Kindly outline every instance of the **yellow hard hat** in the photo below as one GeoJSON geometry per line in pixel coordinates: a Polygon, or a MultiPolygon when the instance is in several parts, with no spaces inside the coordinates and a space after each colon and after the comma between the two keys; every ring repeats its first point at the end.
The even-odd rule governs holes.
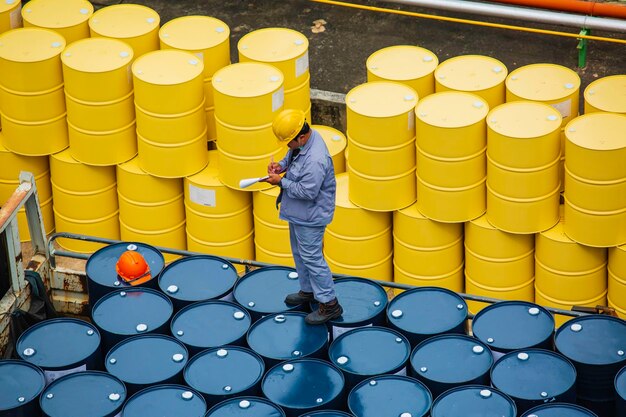
{"type": "Polygon", "coordinates": [[[272,128],[275,135],[281,142],[288,142],[294,139],[301,130],[305,122],[305,115],[303,111],[296,109],[287,109],[280,112],[273,122],[272,128]]]}

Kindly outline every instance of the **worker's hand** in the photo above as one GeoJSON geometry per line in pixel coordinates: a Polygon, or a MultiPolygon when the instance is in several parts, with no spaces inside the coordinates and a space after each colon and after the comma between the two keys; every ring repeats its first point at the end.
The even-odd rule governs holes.
{"type": "Polygon", "coordinates": [[[277,185],[280,181],[283,178],[279,175],[274,173],[269,173],[268,178],[262,181],[265,182],[266,182],[272,185],[277,185]]]}
{"type": "Polygon", "coordinates": [[[275,162],[270,162],[270,163],[268,166],[268,174],[277,174],[281,173],[283,169],[282,169],[281,165],[275,162]]]}

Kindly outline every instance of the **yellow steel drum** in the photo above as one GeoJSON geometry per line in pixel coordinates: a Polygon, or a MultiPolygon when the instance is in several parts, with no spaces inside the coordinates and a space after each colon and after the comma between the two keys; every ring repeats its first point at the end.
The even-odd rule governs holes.
{"type": "Polygon", "coordinates": [[[406,143],[415,137],[415,118],[414,109],[418,101],[417,93],[412,88],[396,82],[378,81],[359,85],[350,90],[346,96],[347,122],[347,135],[364,146],[379,147],[390,147],[406,143]]]}
{"type": "Polygon", "coordinates": [[[438,58],[433,52],[427,49],[413,45],[397,45],[380,49],[369,56],[366,62],[367,76],[368,82],[377,81],[394,81],[402,83],[410,87],[415,90],[419,98],[421,99],[435,92],[434,72],[439,63],[438,58]]]}
{"type": "Polygon", "coordinates": [[[565,166],[564,173],[565,187],[567,194],[568,201],[573,205],[587,209],[603,212],[619,210],[626,207],[626,177],[620,180],[612,181],[589,181],[574,174],[565,166]]]}
{"type": "Polygon", "coordinates": [[[485,286],[494,287],[514,287],[522,284],[528,281],[534,274],[534,253],[532,249],[525,253],[514,257],[504,258],[499,258],[480,255],[473,251],[466,244],[465,249],[465,268],[466,274],[472,277],[478,283],[485,286]]]}
{"type": "Polygon", "coordinates": [[[207,133],[207,141],[214,141],[217,139],[216,124],[214,113],[214,106],[205,108],[206,113],[207,133]]]}
{"type": "Polygon", "coordinates": [[[68,126],[70,147],[70,152],[75,159],[86,164],[97,166],[107,166],[121,163],[133,158],[137,152],[136,130],[134,121],[131,123],[119,129],[107,131],[92,131],[81,129],[68,122],[68,126]],[[94,153],[94,149],[101,149],[101,152],[96,157],[94,153]]]}
{"type": "Polygon", "coordinates": [[[561,113],[563,126],[578,115],[579,101],[580,78],[576,72],[564,66],[553,64],[540,63],[522,66],[511,72],[506,80],[506,102],[525,100],[539,102],[550,105],[561,113]]]}
{"type": "MultiPolygon", "coordinates": [[[[174,226],[154,231],[143,230],[134,228],[128,225],[120,219],[120,239],[124,241],[133,241],[142,242],[154,246],[162,247],[180,250],[187,250],[186,241],[185,224],[184,220],[180,223],[174,226]]],[[[179,255],[170,254],[163,252],[165,263],[170,262],[180,258],[179,255]]]]}
{"type": "Polygon", "coordinates": [[[217,119],[216,122],[216,134],[219,139],[219,146],[220,150],[226,153],[239,156],[243,159],[250,157],[252,158],[275,153],[278,149],[282,148],[287,149],[284,143],[279,142],[273,132],[271,124],[256,128],[243,128],[227,125],[217,119]]]}
{"type": "Polygon", "coordinates": [[[415,168],[397,175],[384,177],[367,175],[360,172],[349,162],[346,167],[350,177],[350,199],[356,205],[364,209],[381,212],[387,212],[401,209],[409,206],[416,201],[417,188],[416,183],[415,168]]]}
{"type": "Polygon", "coordinates": [[[417,192],[418,196],[417,203],[420,210],[428,217],[434,220],[446,223],[459,223],[461,218],[470,220],[480,216],[485,212],[485,187],[486,177],[474,183],[463,187],[440,187],[428,183],[417,175],[417,192]]]}
{"type": "Polygon", "coordinates": [[[602,211],[587,210],[571,204],[567,196],[567,189],[564,198],[565,233],[573,240],[584,245],[594,247],[609,247],[621,245],[626,243],[626,208],[620,210],[608,211],[602,211]]]}
{"type": "MultiPolygon", "coordinates": [[[[44,233],[47,234],[53,233],[55,230],[53,206],[53,199],[51,197],[44,201],[40,200],[40,207],[42,215],[44,227],[44,233]]],[[[29,242],[31,239],[25,208],[21,208],[18,212],[17,218],[18,222],[18,230],[20,237],[20,242],[29,242]]]]}
{"type": "Polygon", "coordinates": [[[62,35],[68,44],[73,42],[90,36],[88,21],[94,10],[93,6],[88,0],[30,0],[22,10],[22,14],[23,22],[25,27],[37,27],[50,29],[55,31],[62,35]]]}
{"type": "MultiPolygon", "coordinates": [[[[484,183],[486,179],[486,146],[478,152],[466,158],[444,158],[423,152],[418,146],[417,151],[417,155],[416,164],[418,168],[417,175],[426,183],[444,189],[464,188],[479,183],[484,183]]],[[[481,215],[484,211],[484,202],[480,205],[482,209],[481,215]]],[[[482,199],[484,201],[484,186],[483,188],[482,199]]]]}
{"type": "MultiPolygon", "coordinates": [[[[246,260],[255,260],[254,243],[254,232],[250,232],[249,234],[238,240],[224,243],[207,242],[196,238],[187,229],[187,250],[191,252],[196,252],[221,257],[231,257],[246,260]]],[[[235,264],[235,268],[239,274],[245,273],[245,265],[235,264]]]]}
{"type": "Polygon", "coordinates": [[[288,90],[307,82],[309,78],[309,67],[308,40],[306,36],[294,30],[286,28],[265,28],[252,31],[241,38],[237,44],[240,62],[258,62],[271,64],[283,73],[285,89],[288,90]]]}
{"type": "Polygon", "coordinates": [[[335,175],[345,172],[345,154],[347,146],[347,140],[345,135],[338,130],[328,126],[320,125],[312,125],[310,126],[321,135],[327,147],[333,162],[335,175]]]}
{"type": "Polygon", "coordinates": [[[253,193],[253,210],[255,237],[255,244],[257,248],[257,256],[259,253],[259,249],[264,252],[274,254],[280,257],[287,257],[291,255],[289,232],[289,227],[287,222],[279,218],[279,211],[276,207],[276,199],[280,191],[280,187],[273,187],[269,189],[253,193]]]}
{"type": "MultiPolygon", "coordinates": [[[[539,288],[535,288],[535,303],[543,306],[556,308],[570,311],[574,304],[565,302],[565,301],[553,298],[543,294],[539,288]]],[[[574,305],[590,307],[595,307],[599,305],[606,305],[607,297],[607,293],[606,291],[595,297],[578,301],[574,305]]],[[[556,314],[554,316],[555,320],[555,324],[557,328],[564,324],[566,322],[572,319],[573,317],[556,314]]]]}
{"type": "MultiPolygon", "coordinates": [[[[394,263],[394,276],[393,281],[397,283],[418,286],[435,286],[449,289],[456,292],[464,292],[465,287],[464,282],[464,268],[463,264],[451,272],[445,274],[433,276],[434,275],[423,276],[412,274],[400,268],[395,260],[394,263]]],[[[395,290],[397,295],[402,290],[395,290]]]]}
{"type": "Polygon", "coordinates": [[[362,144],[351,138],[348,132],[348,145],[351,157],[350,164],[362,174],[366,176],[379,177],[392,177],[399,173],[403,173],[415,169],[416,161],[415,146],[415,142],[414,138],[404,143],[393,146],[385,147],[374,147],[362,144]]]}
{"type": "MultiPolygon", "coordinates": [[[[534,278],[529,279],[527,282],[511,287],[492,287],[483,285],[466,273],[465,288],[466,293],[476,295],[503,300],[512,300],[527,301],[531,302],[535,300],[534,278]]],[[[468,310],[473,314],[477,314],[481,310],[491,304],[488,303],[478,302],[467,300],[468,310]]]]}
{"type": "Polygon", "coordinates": [[[366,264],[352,265],[354,264],[343,264],[335,261],[328,255],[326,250],[323,251],[327,262],[332,272],[336,273],[349,275],[357,277],[368,278],[384,281],[393,281],[393,270],[392,253],[390,253],[385,257],[378,261],[366,264]]]}
{"type": "Polygon", "coordinates": [[[205,132],[206,128],[206,112],[204,106],[204,100],[196,107],[183,113],[171,114],[160,114],[149,112],[139,107],[136,108],[136,119],[138,134],[151,140],[160,143],[166,144],[172,142],[172,137],[183,139],[190,138],[194,138],[205,132]]]}
{"type": "Polygon", "coordinates": [[[68,117],[68,123],[77,128],[89,132],[108,132],[123,128],[131,124],[135,125],[135,117],[134,96],[131,92],[119,99],[107,102],[89,102],[75,99],[66,95],[66,101],[68,117]]]}
{"type": "Polygon", "coordinates": [[[552,193],[553,190],[558,187],[560,192],[559,169],[560,156],[543,166],[532,168],[514,168],[501,164],[493,160],[488,154],[487,159],[487,183],[490,188],[496,192],[512,198],[532,198],[536,196],[544,196],[552,193]]]}
{"type": "Polygon", "coordinates": [[[608,299],[609,305],[615,308],[621,318],[626,318],[626,245],[615,247],[608,249],[608,299]]]}
{"type": "Polygon", "coordinates": [[[56,87],[40,94],[22,93],[6,89],[0,86],[0,103],[3,103],[2,108],[2,112],[5,117],[24,123],[46,121],[59,116],[65,109],[65,98],[62,84],[56,87]]]}
{"type": "Polygon", "coordinates": [[[475,253],[484,257],[497,258],[514,258],[525,254],[534,249],[534,236],[530,235],[519,235],[509,233],[499,230],[487,220],[487,216],[484,215],[465,224],[465,246],[470,249],[475,253]]]}
{"type": "Polygon", "coordinates": [[[133,50],[135,59],[148,52],[154,51],[159,49],[159,41],[158,34],[160,18],[157,12],[150,8],[142,5],[134,4],[120,4],[104,7],[95,12],[89,20],[89,26],[91,37],[102,37],[119,39],[129,44],[133,50]]]}
{"type": "Polygon", "coordinates": [[[65,113],[53,119],[42,122],[23,122],[8,118],[0,113],[3,131],[5,139],[4,143],[7,148],[16,153],[27,156],[40,156],[49,155],[60,151],[64,149],[68,146],[68,132],[65,113]]]}
{"type": "Polygon", "coordinates": [[[10,30],[22,27],[23,23],[21,15],[21,0],[5,0],[0,2],[0,34],[10,30]]]}
{"type": "Polygon", "coordinates": [[[603,77],[592,82],[584,89],[584,114],[601,111],[626,114],[626,74],[621,75],[616,75],[603,77]]]}
{"type": "Polygon", "coordinates": [[[464,55],[451,58],[439,64],[434,73],[435,81],[435,91],[439,92],[452,90],[457,91],[473,93],[483,98],[488,103],[489,108],[493,108],[505,102],[505,87],[504,83],[508,73],[506,66],[500,61],[492,57],[477,55],[464,55]]]}
{"type": "Polygon", "coordinates": [[[300,85],[293,88],[285,88],[285,109],[295,109],[302,110],[305,114],[305,118],[310,125],[311,121],[311,107],[312,107],[310,99],[310,76],[308,76],[306,80],[300,85]]]}
{"type": "MultiPolygon", "coordinates": [[[[247,178],[257,178],[266,175],[268,165],[271,160],[278,161],[282,159],[286,154],[287,148],[279,148],[267,154],[249,157],[245,157],[225,152],[220,146],[218,141],[217,149],[219,153],[219,165],[224,168],[220,169],[220,179],[224,185],[237,190],[242,190],[239,186],[239,180],[247,178]]],[[[263,182],[258,182],[244,189],[246,191],[254,191],[265,190],[272,187],[269,183],[263,182]]]]}
{"type": "MultiPolygon", "coordinates": [[[[55,209],[54,213],[56,232],[67,232],[76,234],[106,238],[116,240],[120,240],[120,225],[118,212],[111,213],[108,217],[86,220],[80,220],[74,219],[64,216],[55,209]]],[[[98,243],[74,239],[58,238],[57,242],[64,249],[80,253],[92,253],[107,245],[98,243]]]]}

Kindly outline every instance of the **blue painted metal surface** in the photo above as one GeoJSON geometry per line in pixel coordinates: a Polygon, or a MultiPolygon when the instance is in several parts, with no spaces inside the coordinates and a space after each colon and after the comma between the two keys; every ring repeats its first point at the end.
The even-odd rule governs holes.
{"type": "Polygon", "coordinates": [[[44,372],[47,383],[68,372],[100,369],[102,357],[100,349],[100,335],[96,327],[86,321],[69,318],[57,318],[40,322],[26,330],[19,338],[16,345],[17,352],[21,358],[41,368],[44,372]]]}
{"type": "Polygon", "coordinates": [[[263,398],[255,397],[239,397],[223,401],[216,405],[209,410],[205,417],[285,417],[284,411],[278,406],[263,398]]]}
{"type": "Polygon", "coordinates": [[[522,415],[522,417],[598,417],[595,413],[583,407],[574,404],[562,403],[546,403],[532,408],[522,415]]]}
{"type": "Polygon", "coordinates": [[[170,336],[158,335],[146,335],[134,336],[124,340],[116,345],[110,350],[105,359],[106,371],[116,376],[126,384],[129,394],[132,394],[150,385],[159,384],[179,384],[183,382],[182,373],[189,357],[188,352],[184,345],[170,336]]]}
{"type": "Polygon", "coordinates": [[[326,326],[318,326],[306,324],[304,320],[306,313],[300,312],[287,312],[265,316],[252,325],[246,337],[248,345],[264,359],[267,369],[283,361],[304,357],[325,358],[327,354],[328,332],[326,326]]]}
{"type": "Polygon", "coordinates": [[[246,333],[250,329],[251,319],[250,315],[246,310],[234,303],[218,300],[210,300],[192,304],[179,311],[173,318],[171,324],[171,333],[176,339],[185,344],[192,356],[205,349],[227,345],[244,345],[246,333]]]}
{"type": "Polygon", "coordinates": [[[427,339],[416,346],[410,356],[411,374],[425,384],[430,390],[434,398],[447,390],[458,386],[472,384],[489,385],[489,371],[493,363],[493,358],[489,349],[485,344],[478,340],[469,336],[454,334],[444,334],[427,339]]]}
{"type": "Polygon", "coordinates": [[[137,242],[121,242],[123,243],[112,244],[102,248],[92,254],[89,258],[85,267],[88,283],[89,301],[89,305],[92,306],[104,295],[116,289],[131,286],[122,281],[117,274],[116,269],[116,264],[121,254],[128,250],[128,245],[134,245],[136,249],[144,258],[149,266],[152,278],[143,284],[137,286],[158,289],[158,277],[164,266],[164,258],[160,251],[149,245],[137,242]]]}
{"type": "Polygon", "coordinates": [[[64,376],[53,382],[45,389],[40,398],[40,404],[44,416],[51,417],[113,417],[119,415],[127,395],[126,389],[123,383],[116,377],[101,371],[87,371],[64,376]]]}
{"type": "Polygon", "coordinates": [[[494,388],[482,385],[468,385],[450,389],[442,394],[434,401],[431,412],[431,417],[484,417],[488,416],[509,417],[516,417],[517,411],[514,401],[509,396],[494,388]]]}
{"type": "Polygon", "coordinates": [[[127,417],[168,416],[185,417],[204,417],[207,410],[206,402],[202,396],[194,390],[181,385],[156,385],[144,389],[138,392],[128,399],[127,403],[123,406],[122,416],[127,417]]]}
{"type": "Polygon", "coordinates": [[[572,319],[559,328],[555,336],[555,344],[556,350],[568,358],[575,365],[578,375],[576,390],[578,403],[602,416],[615,411],[615,401],[614,380],[617,373],[622,367],[626,366],[626,321],[614,317],[602,315],[590,315],[572,319]]]}
{"type": "Polygon", "coordinates": [[[105,353],[112,347],[124,339],[131,336],[150,333],[169,334],[169,322],[173,312],[173,306],[171,300],[162,293],[152,289],[139,287],[122,289],[111,292],[102,297],[92,308],[92,321],[99,329],[102,340],[102,349],[105,353]]]}
{"type": "Polygon", "coordinates": [[[217,348],[208,349],[194,356],[185,368],[184,377],[186,384],[195,389],[203,395],[209,407],[229,398],[237,396],[252,396],[260,394],[260,384],[265,368],[262,358],[250,349],[234,346],[226,346],[217,348]]]}
{"type": "Polygon", "coordinates": [[[45,386],[45,380],[43,371],[34,365],[24,361],[14,360],[0,360],[0,417],[36,417],[41,416],[38,399],[40,394],[45,386]]]}
{"type": "Polygon", "coordinates": [[[626,367],[623,367],[617,375],[615,379],[615,389],[617,394],[616,399],[616,417],[626,417],[626,367]]]}
{"type": "Polygon", "coordinates": [[[465,301],[455,293],[447,289],[434,287],[419,287],[404,292],[397,296],[389,303],[386,313],[389,326],[401,332],[410,340],[412,348],[429,337],[446,333],[464,334],[468,310],[465,301]]]}
{"type": "Polygon", "coordinates": [[[299,417],[353,417],[352,415],[345,412],[333,410],[321,410],[323,411],[318,411],[309,413],[305,413],[299,417]]]}
{"type": "Polygon", "coordinates": [[[358,417],[405,416],[420,417],[427,416],[432,403],[432,395],[426,386],[414,378],[403,376],[391,376],[387,375],[364,380],[351,391],[348,398],[348,407],[350,412],[358,417]]]}
{"type": "MultiPolygon", "coordinates": [[[[495,352],[503,354],[518,349],[539,348],[553,350],[554,318],[546,309],[536,304],[522,301],[505,301],[490,305],[479,312],[474,318],[472,324],[473,335],[485,343],[495,352]]],[[[501,355],[496,355],[497,360],[501,355]]]]}
{"type": "Polygon", "coordinates": [[[235,268],[230,262],[218,257],[206,255],[198,255],[179,259],[167,266],[160,275],[158,281],[160,289],[169,296],[174,303],[176,311],[194,302],[215,299],[229,298],[238,276],[235,268]]]}
{"type": "Polygon", "coordinates": [[[575,403],[576,399],[576,371],[572,363],[565,357],[557,353],[542,349],[525,349],[508,353],[501,357],[493,366],[491,372],[491,384],[510,396],[515,402],[520,413],[545,402],[560,402],[575,403]]]}
{"type": "Polygon", "coordinates": [[[385,374],[394,374],[407,375],[406,367],[410,355],[411,347],[407,339],[397,331],[383,327],[373,326],[354,329],[337,337],[332,343],[329,349],[329,357],[331,362],[343,372],[346,380],[346,389],[350,389],[363,380],[370,377],[385,374]]]}
{"type": "Polygon", "coordinates": [[[282,408],[288,417],[296,417],[306,412],[324,409],[341,409],[344,401],[344,378],[341,372],[330,363],[318,359],[304,358],[281,363],[270,369],[262,380],[262,392],[268,399],[282,408]]]}
{"type": "Polygon", "coordinates": [[[264,267],[250,272],[242,277],[235,286],[233,292],[234,300],[249,311],[253,321],[255,321],[266,315],[293,310],[301,310],[304,306],[289,306],[284,301],[286,295],[300,291],[297,273],[294,268],[284,267],[264,267]]]}

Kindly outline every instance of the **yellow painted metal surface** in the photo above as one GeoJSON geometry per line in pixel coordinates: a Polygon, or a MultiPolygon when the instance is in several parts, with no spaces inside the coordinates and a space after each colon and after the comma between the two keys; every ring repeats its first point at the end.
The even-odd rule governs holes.
{"type": "Polygon", "coordinates": [[[417,182],[416,186],[418,195],[417,204],[420,211],[429,218],[440,222],[449,223],[456,223],[474,219],[482,215],[486,211],[485,186],[486,178],[481,179],[472,184],[461,187],[442,187],[431,184],[416,176],[417,182]]]}
{"type": "MultiPolygon", "coordinates": [[[[55,229],[53,207],[53,201],[51,197],[44,201],[40,199],[40,205],[44,227],[44,232],[47,234],[53,233],[55,229]]],[[[20,242],[27,242],[31,241],[25,209],[23,208],[18,211],[17,219],[18,221],[18,229],[20,236],[20,242]]]]}
{"type": "Polygon", "coordinates": [[[392,253],[390,253],[383,259],[379,261],[367,264],[355,265],[338,263],[330,257],[325,248],[324,254],[328,264],[332,272],[360,277],[369,278],[384,281],[393,281],[393,272],[392,253]]]}
{"type": "Polygon", "coordinates": [[[23,7],[21,12],[24,26],[27,27],[31,26],[51,29],[57,32],[63,36],[68,44],[73,42],[90,36],[88,21],[94,10],[93,6],[88,0],[31,0],[23,7]]]}
{"type": "MultiPolygon", "coordinates": [[[[239,180],[246,178],[257,178],[267,175],[267,167],[271,159],[278,161],[282,159],[286,153],[287,147],[279,148],[274,151],[267,154],[248,157],[243,157],[239,155],[228,153],[221,149],[219,139],[216,146],[219,153],[219,164],[221,168],[219,173],[220,179],[224,185],[237,190],[242,190],[239,187],[239,180]]],[[[265,182],[258,182],[244,189],[246,192],[264,190],[273,187],[265,182]]]]}
{"type": "Polygon", "coordinates": [[[466,245],[465,252],[465,270],[466,274],[479,284],[488,287],[516,287],[525,283],[534,276],[534,253],[532,249],[525,253],[515,257],[505,258],[497,258],[480,255],[475,252],[466,245]]]}
{"type": "MultiPolygon", "coordinates": [[[[183,250],[187,250],[186,240],[185,225],[184,221],[175,226],[154,231],[149,231],[136,229],[123,222],[120,217],[120,232],[121,240],[126,241],[136,241],[145,243],[151,245],[183,250]]],[[[165,262],[171,262],[181,257],[180,256],[171,254],[163,253],[165,262]]]]}
{"type": "Polygon", "coordinates": [[[268,63],[279,69],[284,75],[285,89],[291,89],[304,83],[309,76],[308,38],[300,32],[286,28],[265,28],[252,31],[241,38],[237,44],[240,62],[257,62],[268,63]]]}
{"type": "Polygon", "coordinates": [[[21,15],[21,0],[6,0],[0,3],[0,34],[10,30],[22,27],[23,23],[21,15]]]}
{"type": "Polygon", "coordinates": [[[396,45],[381,49],[371,54],[366,61],[367,79],[369,82],[376,81],[394,81],[402,83],[410,87],[416,91],[419,98],[422,99],[435,91],[434,72],[439,62],[438,57],[430,50],[414,45],[396,45]]]}
{"type": "Polygon", "coordinates": [[[54,198],[54,207],[57,212],[73,220],[88,220],[96,218],[103,218],[118,210],[118,206],[116,184],[112,183],[109,187],[102,189],[95,189],[91,191],[83,192],[75,192],[59,187],[52,178],[52,190],[54,198]]]}
{"type": "Polygon", "coordinates": [[[208,152],[206,146],[206,129],[197,137],[183,142],[173,143],[161,143],[144,138],[138,134],[138,151],[139,163],[143,170],[157,177],[164,178],[182,178],[186,176],[192,175],[202,170],[208,164],[208,152]]]}
{"type": "MultiPolygon", "coordinates": [[[[504,300],[508,300],[527,301],[531,302],[535,299],[534,278],[532,278],[526,282],[514,287],[489,287],[481,284],[466,273],[465,290],[468,294],[477,295],[504,300]]],[[[468,310],[473,314],[477,314],[482,309],[491,304],[467,300],[468,310]]]]}
{"type": "Polygon", "coordinates": [[[614,75],[600,78],[590,83],[584,90],[584,114],[602,111],[626,114],[626,75],[614,75]]]}
{"type": "MultiPolygon", "coordinates": [[[[226,257],[231,257],[248,260],[255,259],[254,242],[254,233],[252,232],[239,240],[225,243],[219,243],[203,241],[197,238],[187,230],[187,251],[196,252],[217,256],[226,257]]],[[[245,265],[235,264],[235,268],[239,274],[245,273],[245,265]]]]}
{"type": "Polygon", "coordinates": [[[333,161],[334,169],[336,175],[345,172],[345,153],[347,146],[347,140],[345,135],[340,131],[329,126],[319,125],[312,125],[310,126],[321,135],[328,149],[333,161]]]}
{"type": "Polygon", "coordinates": [[[65,113],[51,120],[40,122],[23,122],[8,118],[0,113],[4,137],[4,143],[7,148],[16,153],[27,156],[40,156],[49,155],[60,151],[64,149],[68,146],[68,132],[65,113]]]}
{"type": "Polygon", "coordinates": [[[465,245],[475,253],[484,257],[497,258],[515,258],[526,254],[534,248],[534,236],[530,235],[518,235],[509,233],[499,230],[489,222],[486,215],[480,217],[469,222],[465,223],[465,245]]]}
{"type": "Polygon", "coordinates": [[[540,63],[522,66],[511,72],[506,80],[506,102],[522,100],[540,102],[551,105],[561,114],[563,126],[578,115],[579,101],[580,78],[576,72],[564,66],[553,64],[540,63]]]}
{"type": "Polygon", "coordinates": [[[5,117],[24,123],[44,121],[54,119],[65,112],[65,97],[62,83],[56,88],[37,94],[22,93],[6,89],[0,86],[0,96],[1,110],[5,117]]]}
{"type": "Polygon", "coordinates": [[[102,190],[107,189],[112,185],[116,185],[116,175],[114,166],[106,167],[96,167],[83,164],[74,159],[68,149],[50,156],[50,169],[53,182],[59,187],[70,192],[81,193],[88,193],[97,190],[102,190]]]}
{"type": "Polygon", "coordinates": [[[417,193],[415,169],[413,168],[406,172],[393,176],[383,177],[366,175],[356,170],[351,161],[346,165],[350,178],[349,193],[351,201],[356,205],[364,209],[381,212],[388,212],[401,209],[409,206],[415,202],[417,193]]]}
{"type": "Polygon", "coordinates": [[[131,91],[127,95],[115,100],[107,102],[89,102],[66,96],[66,101],[68,117],[68,122],[80,129],[96,132],[104,132],[118,129],[135,123],[135,116],[134,97],[131,91]]]}
{"type": "Polygon", "coordinates": [[[137,131],[139,135],[155,142],[166,144],[179,141],[181,139],[195,138],[206,132],[206,112],[202,101],[198,106],[184,113],[172,114],[162,114],[149,112],[139,107],[136,108],[136,115],[137,131]],[[178,139],[173,141],[172,138],[178,139]]]}
{"type": "MultiPolygon", "coordinates": [[[[220,150],[226,153],[239,156],[243,160],[250,158],[260,157],[266,155],[268,164],[270,156],[280,149],[286,152],[287,148],[284,143],[279,142],[273,132],[271,125],[267,125],[248,128],[225,124],[217,118],[216,123],[216,132],[219,139],[219,146],[220,150]]],[[[223,168],[228,170],[228,167],[223,168]]],[[[256,176],[262,176],[261,174],[256,176]]]]}
{"type": "Polygon", "coordinates": [[[293,88],[285,89],[285,101],[284,105],[286,109],[298,109],[304,111],[306,120],[310,125],[311,121],[311,112],[310,89],[310,76],[307,76],[306,80],[301,84],[293,88]]]}
{"type": "Polygon", "coordinates": [[[435,248],[448,246],[463,237],[463,224],[447,224],[430,220],[419,211],[417,205],[414,204],[404,209],[393,212],[393,232],[395,238],[410,245],[423,248],[435,248]]]}
{"type": "MultiPolygon", "coordinates": [[[[459,158],[444,158],[423,152],[418,146],[416,163],[417,165],[417,175],[426,183],[444,189],[444,190],[449,188],[451,193],[455,189],[465,189],[465,187],[472,186],[478,183],[484,183],[486,179],[486,146],[476,153],[467,157],[459,158]]],[[[481,204],[483,212],[485,204],[481,204]]]]}
{"type": "Polygon", "coordinates": [[[136,4],[119,4],[104,7],[95,12],[89,20],[89,26],[91,37],[104,37],[118,39],[122,40],[130,45],[133,49],[135,59],[146,53],[159,49],[159,42],[158,33],[160,21],[160,17],[157,12],[148,7],[136,4]]]}
{"type": "Polygon", "coordinates": [[[206,113],[207,133],[207,141],[216,141],[217,137],[216,126],[216,121],[214,116],[215,108],[213,107],[208,107],[204,109],[206,113]]]}
{"type": "Polygon", "coordinates": [[[567,198],[567,189],[564,198],[564,205],[565,209],[564,213],[565,221],[564,231],[568,237],[581,244],[593,247],[609,247],[621,245],[626,243],[626,208],[612,211],[597,211],[589,210],[573,205],[567,198]]]}
{"type": "Polygon", "coordinates": [[[415,139],[413,138],[401,144],[385,147],[376,147],[365,145],[352,138],[348,132],[348,146],[351,156],[350,165],[364,175],[375,177],[392,177],[405,172],[415,169],[416,162],[415,143],[415,139]]]}
{"type": "Polygon", "coordinates": [[[256,249],[255,256],[257,261],[262,262],[279,265],[286,266],[295,267],[295,263],[293,257],[291,253],[279,253],[267,251],[263,247],[256,244],[255,249],[256,249]]]}
{"type": "MultiPolygon", "coordinates": [[[[553,298],[543,294],[539,288],[535,288],[535,302],[540,305],[545,306],[552,307],[560,309],[569,310],[574,306],[566,301],[553,298]]],[[[582,306],[593,307],[600,305],[606,305],[607,297],[607,291],[595,297],[576,302],[576,305],[582,306]]],[[[572,319],[572,317],[555,314],[555,324],[557,328],[564,324],[566,322],[572,319]]]]}
{"type": "Polygon", "coordinates": [[[253,197],[254,234],[255,234],[254,242],[256,250],[256,260],[261,262],[276,263],[281,265],[294,266],[291,250],[288,223],[279,218],[279,212],[276,206],[276,199],[280,191],[279,187],[273,187],[265,190],[254,192],[253,197]]]}
{"type": "Polygon", "coordinates": [[[137,144],[135,123],[133,122],[120,129],[108,131],[91,131],[82,129],[74,126],[68,121],[68,128],[70,148],[70,152],[75,159],[83,163],[96,166],[108,166],[125,162],[133,158],[137,153],[137,144]]]}
{"type": "Polygon", "coordinates": [[[455,241],[446,246],[438,247],[418,247],[394,238],[394,264],[404,271],[414,275],[429,276],[434,276],[446,274],[463,264],[463,241],[462,236],[455,241]]]}
{"type": "MultiPolygon", "coordinates": [[[[393,281],[397,283],[418,286],[433,286],[446,288],[456,292],[465,292],[464,277],[464,269],[462,264],[454,270],[446,274],[435,276],[422,276],[409,273],[398,267],[397,263],[394,260],[394,276],[393,281]]],[[[394,290],[395,294],[403,291],[400,290],[394,290]]]]}
{"type": "MultiPolygon", "coordinates": [[[[116,170],[118,193],[123,196],[139,204],[143,204],[157,207],[167,201],[172,201],[183,197],[183,182],[179,179],[161,179],[150,175],[141,169],[137,158],[134,158],[125,163],[117,165],[116,170]]],[[[183,212],[181,207],[181,211],[176,210],[177,213],[183,212]]]]}
{"type": "Polygon", "coordinates": [[[570,172],[566,165],[564,171],[565,188],[568,200],[573,205],[594,211],[612,211],[619,210],[626,207],[626,176],[621,180],[603,182],[586,180],[570,172]]]}
{"type": "Polygon", "coordinates": [[[487,185],[495,192],[513,198],[517,198],[521,199],[538,197],[550,194],[558,187],[560,192],[559,169],[560,156],[545,165],[532,168],[515,168],[503,165],[495,161],[488,155],[487,158],[487,185]]]}
{"type": "Polygon", "coordinates": [[[626,244],[608,249],[608,300],[609,304],[618,310],[618,314],[623,318],[626,318],[626,244]]]}
{"type": "Polygon", "coordinates": [[[435,79],[435,91],[439,92],[453,90],[473,93],[483,98],[488,104],[491,109],[505,102],[505,81],[508,71],[505,65],[500,61],[492,57],[477,55],[464,55],[451,58],[439,64],[434,73],[435,79]]]}
{"type": "MultiPolygon", "coordinates": [[[[54,210],[56,232],[67,232],[91,236],[94,236],[118,240],[120,239],[120,225],[118,212],[113,213],[104,218],[85,220],[78,220],[69,218],[54,210]]],[[[106,245],[102,244],[74,239],[69,239],[61,238],[56,240],[60,246],[65,249],[81,253],[92,253],[106,245]]]]}

